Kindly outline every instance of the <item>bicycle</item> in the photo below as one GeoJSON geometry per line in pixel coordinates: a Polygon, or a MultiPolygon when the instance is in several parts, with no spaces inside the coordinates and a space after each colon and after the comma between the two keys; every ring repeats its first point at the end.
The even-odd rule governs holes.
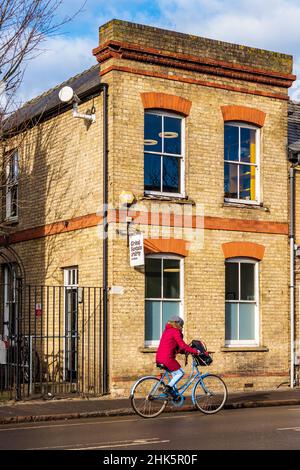
{"type": "Polygon", "coordinates": [[[197,357],[192,355],[193,359],[191,372],[186,381],[178,388],[174,387],[177,391],[177,395],[176,399],[170,396],[166,390],[166,386],[171,378],[170,372],[161,364],[157,364],[158,367],[165,370],[160,376],[144,376],[137,380],[131,389],[130,398],[132,407],[137,414],[144,418],[152,418],[156,417],[162,413],[169,402],[174,406],[178,407],[182,406],[185,400],[184,392],[194,383],[192,391],[192,400],[194,405],[202,412],[206,414],[214,414],[220,411],[224,407],[227,397],[227,388],[224,382],[218,375],[208,373],[202,374],[198,369],[200,360],[197,357]]]}

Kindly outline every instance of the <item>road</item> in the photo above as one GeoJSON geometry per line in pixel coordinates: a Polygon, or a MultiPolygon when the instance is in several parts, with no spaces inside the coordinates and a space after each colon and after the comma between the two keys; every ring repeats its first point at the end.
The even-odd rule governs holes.
{"type": "Polygon", "coordinates": [[[283,407],[258,408],[231,410],[223,410],[216,415],[206,416],[199,412],[166,413],[157,418],[145,420],[136,416],[93,418],[76,420],[4,425],[0,425],[0,449],[10,450],[15,449],[50,450],[54,449],[85,450],[89,449],[98,450],[193,450],[209,449],[232,450],[255,450],[274,450],[300,449],[300,406],[287,406],[283,407]]]}

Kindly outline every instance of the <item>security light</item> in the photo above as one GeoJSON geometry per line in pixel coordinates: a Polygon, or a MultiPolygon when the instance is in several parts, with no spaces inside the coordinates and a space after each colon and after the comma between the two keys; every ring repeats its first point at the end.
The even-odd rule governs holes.
{"type": "Polygon", "coordinates": [[[78,113],[78,104],[80,103],[80,99],[79,98],[72,88],[73,87],[67,86],[63,86],[65,87],[61,88],[58,94],[59,98],[62,103],[68,103],[72,102],[73,104],[73,117],[78,118],[80,118],[93,123],[96,119],[95,113],[89,114],[78,113]]]}
{"type": "Polygon", "coordinates": [[[74,91],[70,86],[64,86],[59,92],[59,98],[63,103],[67,103],[73,101],[74,101],[77,103],[81,102],[80,101],[78,97],[74,91]]]}

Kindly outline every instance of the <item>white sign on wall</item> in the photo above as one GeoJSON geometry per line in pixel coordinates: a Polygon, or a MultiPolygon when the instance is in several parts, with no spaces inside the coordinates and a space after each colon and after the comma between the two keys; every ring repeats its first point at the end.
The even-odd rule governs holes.
{"type": "Polygon", "coordinates": [[[139,266],[144,265],[144,250],[143,237],[143,233],[136,233],[129,236],[129,240],[130,260],[130,266],[134,267],[135,266],[139,266]]]}

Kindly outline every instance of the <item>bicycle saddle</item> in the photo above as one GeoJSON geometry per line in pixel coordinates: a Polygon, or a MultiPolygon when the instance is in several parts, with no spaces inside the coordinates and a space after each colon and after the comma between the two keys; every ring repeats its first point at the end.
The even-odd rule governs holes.
{"type": "Polygon", "coordinates": [[[161,369],[168,371],[170,370],[165,366],[165,365],[160,363],[156,363],[156,366],[161,369]]]}

